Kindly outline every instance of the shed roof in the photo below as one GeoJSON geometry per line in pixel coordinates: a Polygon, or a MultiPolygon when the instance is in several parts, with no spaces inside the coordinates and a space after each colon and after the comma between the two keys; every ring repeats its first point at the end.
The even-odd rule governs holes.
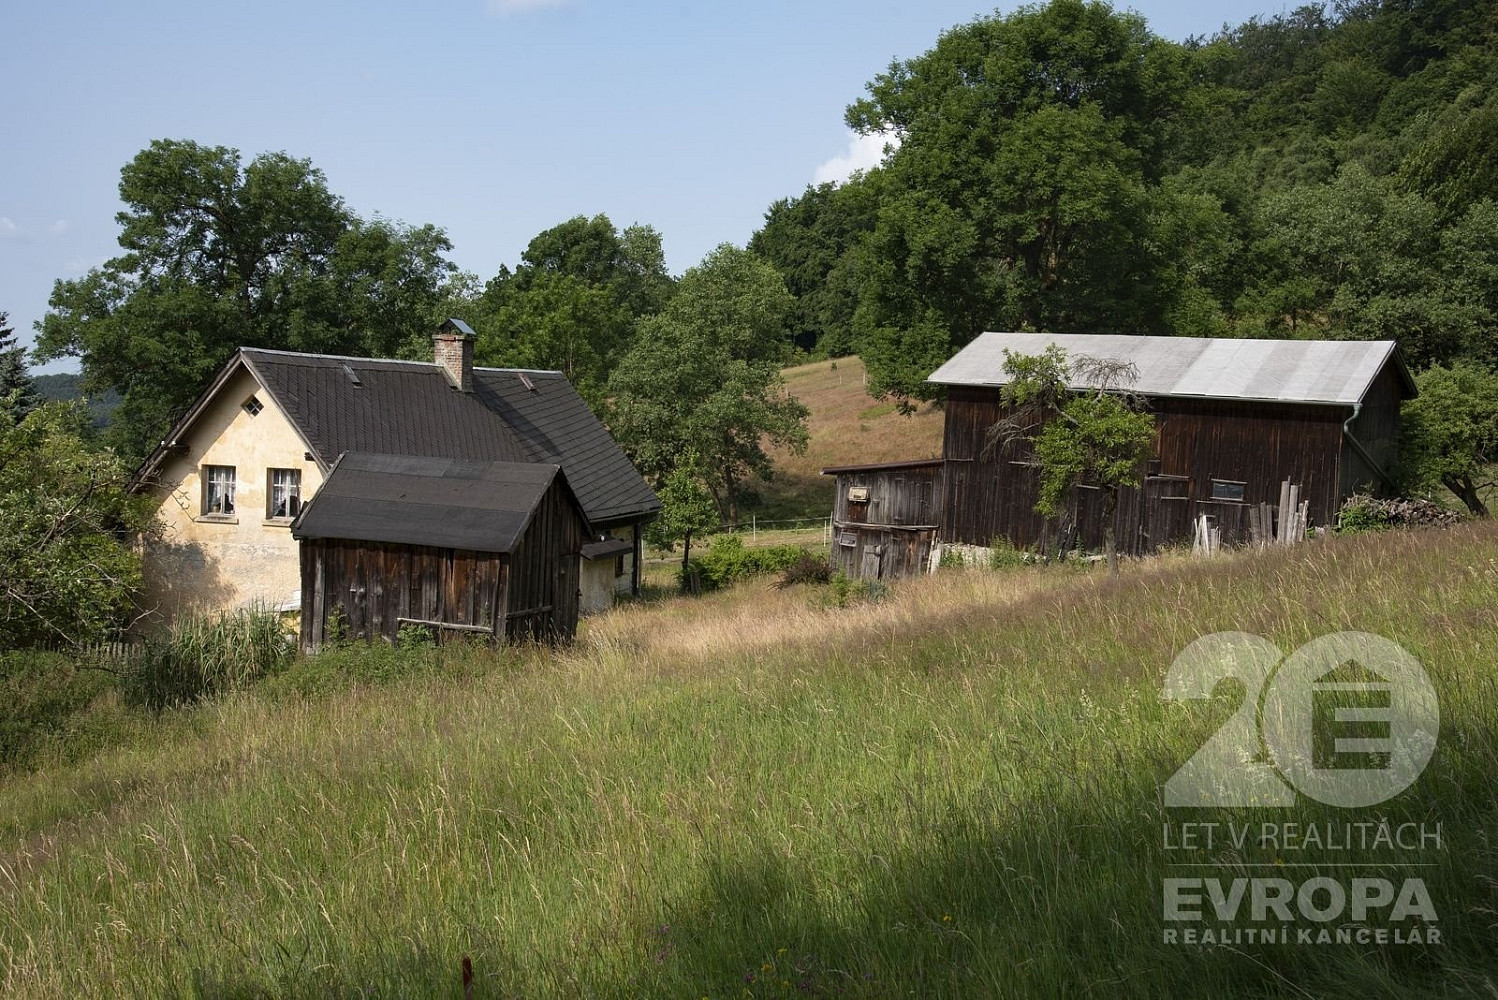
{"type": "Polygon", "coordinates": [[[336,462],[325,483],[293,523],[290,531],[297,539],[336,539],[405,544],[501,553],[510,553],[548,489],[563,474],[558,465],[527,462],[479,461],[389,454],[347,453],[336,462]]]}
{"type": "MultiPolygon", "coordinates": [[[[1325,341],[984,332],[931,375],[928,382],[960,386],[998,386],[1008,381],[1003,370],[1005,350],[1023,354],[1038,354],[1054,343],[1072,354],[1130,361],[1136,365],[1139,378],[1130,389],[1147,395],[1346,405],[1360,403],[1373,381],[1390,362],[1397,365],[1407,392],[1413,397],[1416,390],[1393,341],[1325,341]]],[[[1072,388],[1089,388],[1078,381],[1072,388]]]]}

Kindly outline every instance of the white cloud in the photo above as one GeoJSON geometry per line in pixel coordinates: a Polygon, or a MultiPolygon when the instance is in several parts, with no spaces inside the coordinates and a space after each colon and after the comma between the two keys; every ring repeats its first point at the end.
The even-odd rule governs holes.
{"type": "Polygon", "coordinates": [[[571,0],[488,0],[488,7],[491,12],[499,14],[509,14],[554,7],[565,6],[571,0]]]}
{"type": "Polygon", "coordinates": [[[60,219],[52,223],[48,228],[48,232],[53,235],[62,235],[69,229],[69,223],[65,220],[60,219]]]}
{"type": "Polygon", "coordinates": [[[9,218],[4,216],[0,216],[0,237],[12,236],[19,234],[20,230],[18,226],[9,218]]]}
{"type": "Polygon", "coordinates": [[[894,133],[878,133],[871,135],[862,135],[850,131],[848,145],[845,152],[828,160],[816,168],[812,182],[819,185],[826,182],[840,183],[847,180],[855,171],[866,170],[879,165],[883,159],[885,145],[898,146],[900,138],[894,133]]]}

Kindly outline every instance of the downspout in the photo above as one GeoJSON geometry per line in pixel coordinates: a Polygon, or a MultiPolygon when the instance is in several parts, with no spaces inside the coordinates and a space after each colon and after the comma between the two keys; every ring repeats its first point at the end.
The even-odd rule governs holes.
{"type": "Polygon", "coordinates": [[[1391,491],[1396,489],[1396,485],[1392,477],[1387,474],[1357,438],[1352,434],[1351,425],[1359,416],[1363,405],[1361,401],[1353,402],[1353,409],[1351,415],[1342,423],[1342,435],[1347,442],[1391,491]]]}

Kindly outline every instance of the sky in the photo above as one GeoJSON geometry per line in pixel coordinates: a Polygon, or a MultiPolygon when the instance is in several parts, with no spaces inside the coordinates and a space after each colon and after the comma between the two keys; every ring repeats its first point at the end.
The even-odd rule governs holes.
{"type": "MultiPolygon", "coordinates": [[[[0,306],[24,343],[44,312],[54,280],[78,277],[116,255],[119,169],[155,138],[174,138],[239,149],[246,161],[267,150],[310,159],[355,213],[444,228],[454,245],[453,262],[485,279],[515,262],[533,235],[573,216],[604,213],[618,226],[649,223],[662,233],[669,268],[679,274],[721,242],[745,243],[773,201],[877,162],[882,143],[853,135],[843,123],[843,111],[892,60],[919,56],[948,28],[996,10],[973,0],[674,0],[429,0],[425,3],[258,0],[252,3],[155,0],[108,4],[53,0],[2,0],[0,33],[6,76],[0,109],[0,306]]],[[[1136,0],[1154,32],[1178,40],[1287,8],[1270,0],[1136,0]]],[[[63,360],[37,371],[76,370],[76,361],[63,360]]]]}

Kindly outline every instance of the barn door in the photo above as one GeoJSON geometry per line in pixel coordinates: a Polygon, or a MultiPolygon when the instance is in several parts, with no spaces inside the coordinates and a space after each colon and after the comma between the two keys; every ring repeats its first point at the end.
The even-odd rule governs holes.
{"type": "Polygon", "coordinates": [[[1150,553],[1171,542],[1191,537],[1193,516],[1190,496],[1190,478],[1181,476],[1154,475],[1146,477],[1143,493],[1144,508],[1141,520],[1141,552],[1150,553]]]}
{"type": "Polygon", "coordinates": [[[865,547],[863,554],[863,559],[860,572],[860,578],[868,580],[879,580],[882,574],[884,544],[876,544],[865,547]]]}

